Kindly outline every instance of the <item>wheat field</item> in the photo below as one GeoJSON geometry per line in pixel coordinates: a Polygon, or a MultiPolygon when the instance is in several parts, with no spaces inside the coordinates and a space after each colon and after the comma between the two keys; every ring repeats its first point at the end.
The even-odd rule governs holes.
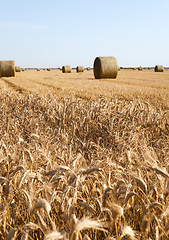
{"type": "Polygon", "coordinates": [[[50,71],[42,71],[30,70],[16,73],[16,77],[6,78],[0,78],[0,239],[22,239],[41,239],[88,240],[93,239],[122,240],[127,239],[158,240],[169,239],[169,100],[169,71],[165,69],[164,73],[156,73],[152,70],[135,71],[131,70],[120,70],[117,79],[109,80],[95,80],[92,70],[77,74],[74,69],[72,73],[64,74],[59,70],[50,71]]]}

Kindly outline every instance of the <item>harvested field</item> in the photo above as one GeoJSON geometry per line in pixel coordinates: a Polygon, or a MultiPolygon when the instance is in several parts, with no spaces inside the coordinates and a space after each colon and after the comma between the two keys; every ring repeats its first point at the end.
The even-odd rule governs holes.
{"type": "Polygon", "coordinates": [[[79,75],[75,72],[77,71],[73,69],[71,74],[64,74],[59,70],[53,70],[49,72],[43,71],[38,72],[35,70],[31,70],[23,72],[17,73],[15,78],[0,78],[0,86],[4,87],[8,90],[14,90],[21,89],[26,92],[37,93],[44,96],[48,93],[54,94],[58,99],[63,97],[68,98],[82,99],[87,100],[91,98],[97,98],[101,95],[109,99],[113,97],[121,97],[129,100],[133,99],[137,99],[139,101],[147,101],[154,106],[164,109],[169,109],[169,70],[166,70],[162,73],[155,73],[153,69],[140,71],[125,70],[121,69],[118,73],[117,79],[95,79],[93,74],[93,70],[84,72],[79,75]]]}
{"type": "Polygon", "coordinates": [[[120,69],[117,79],[95,80],[92,70],[78,74],[73,69],[71,74],[63,74],[60,70],[44,71],[30,70],[16,73],[16,77],[6,78],[0,78],[0,212],[0,239],[69,239],[73,240],[88,239],[122,239],[169,239],[169,208],[168,204],[169,198],[169,70],[157,73],[152,70],[133,71],[120,69]]]}

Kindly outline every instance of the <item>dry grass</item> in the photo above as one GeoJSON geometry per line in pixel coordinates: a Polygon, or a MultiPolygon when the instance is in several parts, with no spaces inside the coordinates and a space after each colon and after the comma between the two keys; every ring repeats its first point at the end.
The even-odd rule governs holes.
{"type": "MultiPolygon", "coordinates": [[[[35,93],[30,83],[37,81],[40,86],[40,79],[36,78],[41,72],[31,71],[30,75],[24,72],[17,75],[15,85],[12,79],[4,78],[0,80],[3,85],[0,91],[0,225],[0,239],[69,239],[73,240],[92,239],[169,239],[169,212],[168,208],[169,194],[169,113],[167,109],[168,103],[161,103],[162,109],[157,105],[154,99],[153,104],[144,95],[144,101],[138,101],[131,92],[131,98],[125,96],[125,88],[122,96],[102,97],[98,98],[96,93],[93,99],[86,101],[82,98],[77,99],[77,88],[72,98],[62,98],[56,97],[57,92],[51,92],[45,93],[43,84],[45,80],[42,77],[42,89],[34,87],[35,93]],[[21,80],[24,76],[26,80],[23,88],[21,80]],[[19,80],[21,84],[18,92],[19,80]],[[40,94],[36,93],[40,89],[40,94]]],[[[55,77],[54,73],[45,71],[44,75],[50,77],[49,81],[55,77]]],[[[101,81],[105,83],[110,85],[110,81],[101,81]]],[[[66,82],[64,92],[68,90],[66,82]]],[[[91,91],[86,91],[87,97],[91,91]]],[[[146,74],[143,69],[142,74],[146,74]]],[[[115,84],[112,80],[111,84],[115,84]]]]}

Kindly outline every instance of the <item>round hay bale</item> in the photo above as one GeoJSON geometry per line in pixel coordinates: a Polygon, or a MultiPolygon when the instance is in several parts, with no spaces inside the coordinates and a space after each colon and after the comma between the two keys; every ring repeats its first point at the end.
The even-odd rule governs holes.
{"type": "Polygon", "coordinates": [[[21,68],[18,66],[15,67],[15,72],[21,72],[21,68]]]}
{"type": "Polygon", "coordinates": [[[163,72],[164,71],[164,67],[161,65],[156,65],[154,69],[155,72],[163,72]]]}
{"type": "Polygon", "coordinates": [[[118,65],[118,71],[120,71],[120,67],[118,65]]]}
{"type": "Polygon", "coordinates": [[[82,66],[77,66],[76,69],[77,73],[82,72],[84,72],[84,67],[82,66]]]}
{"type": "Polygon", "coordinates": [[[96,79],[107,78],[114,78],[114,80],[117,76],[118,70],[118,65],[115,57],[96,57],[94,63],[94,75],[96,79]]]}
{"type": "Polygon", "coordinates": [[[89,70],[92,68],[88,67],[86,69],[87,71],[91,71],[89,70]]]}
{"type": "Polygon", "coordinates": [[[15,61],[0,61],[0,77],[14,77],[15,75],[15,61]]]}
{"type": "Polygon", "coordinates": [[[68,65],[64,66],[62,66],[62,72],[65,73],[71,73],[71,67],[68,65]]]}
{"type": "Polygon", "coordinates": [[[132,67],[132,70],[136,70],[135,66],[133,69],[132,67]]]}
{"type": "Polygon", "coordinates": [[[47,71],[51,71],[51,69],[49,68],[47,68],[47,71]]]}
{"type": "Polygon", "coordinates": [[[35,69],[38,71],[40,71],[40,68],[35,69]]]}
{"type": "Polygon", "coordinates": [[[144,69],[140,66],[139,68],[138,66],[138,70],[141,71],[144,69]]]}

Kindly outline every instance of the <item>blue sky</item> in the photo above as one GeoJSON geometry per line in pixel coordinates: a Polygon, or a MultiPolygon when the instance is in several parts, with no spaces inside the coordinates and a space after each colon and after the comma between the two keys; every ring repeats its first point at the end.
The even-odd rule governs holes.
{"type": "Polygon", "coordinates": [[[88,66],[92,67],[95,57],[100,56],[115,56],[120,66],[154,66],[157,64],[165,66],[169,66],[169,0],[85,0],[26,0],[6,0],[1,2],[0,27],[0,60],[15,60],[15,64],[24,67],[60,67],[63,65],[70,65],[75,68],[78,65],[88,66]]]}

